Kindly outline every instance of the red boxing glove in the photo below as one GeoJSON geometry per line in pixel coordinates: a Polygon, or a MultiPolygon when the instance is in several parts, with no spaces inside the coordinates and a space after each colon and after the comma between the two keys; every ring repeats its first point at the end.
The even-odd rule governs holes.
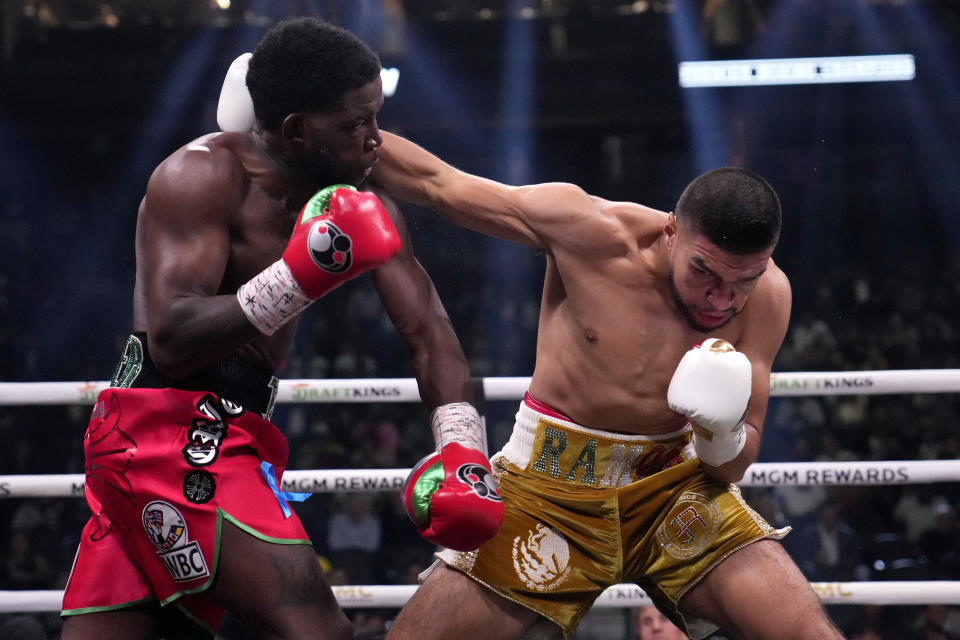
{"type": "Polygon", "coordinates": [[[459,551],[475,550],[498,532],[503,520],[504,506],[487,458],[482,452],[454,442],[427,456],[416,465],[405,482],[402,491],[404,507],[422,537],[435,544],[459,551]]]}
{"type": "Polygon", "coordinates": [[[358,191],[350,185],[333,185],[320,191],[311,198],[302,209],[287,247],[281,259],[240,287],[237,295],[243,310],[252,324],[265,334],[269,335],[312,302],[348,280],[386,263],[400,252],[400,238],[386,209],[374,194],[358,191]]]}
{"type": "Polygon", "coordinates": [[[360,192],[348,185],[335,185],[321,190],[308,201],[301,212],[283,258],[300,287],[309,298],[316,299],[348,280],[385,263],[398,254],[401,247],[400,238],[387,212],[376,195],[368,192],[360,192]]]}

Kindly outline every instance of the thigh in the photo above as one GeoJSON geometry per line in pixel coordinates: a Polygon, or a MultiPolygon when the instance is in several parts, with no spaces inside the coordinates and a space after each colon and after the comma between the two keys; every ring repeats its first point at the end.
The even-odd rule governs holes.
{"type": "Polygon", "coordinates": [[[680,600],[680,611],[707,619],[734,633],[745,640],[761,639],[780,640],[798,639],[825,640],[842,637],[827,617],[818,598],[806,579],[779,543],[772,540],[760,540],[733,553],[710,571],[699,584],[680,600]]]}
{"type": "Polygon", "coordinates": [[[158,640],[162,638],[175,638],[185,640],[209,640],[213,637],[210,632],[197,625],[174,606],[161,608],[157,603],[118,610],[99,612],[70,616],[63,619],[60,640],[101,640],[105,638],[123,638],[127,640],[158,640]]]}
{"type": "Polygon", "coordinates": [[[387,635],[388,640],[422,640],[426,638],[456,638],[460,640],[506,640],[518,638],[538,620],[538,614],[491,591],[458,571],[448,568],[441,562],[433,567],[428,577],[401,611],[387,635]]]}
{"type": "Polygon", "coordinates": [[[224,519],[222,527],[216,582],[208,592],[210,598],[241,621],[262,638],[305,638],[327,640],[352,637],[349,622],[336,601],[333,592],[323,575],[313,547],[306,544],[275,544],[256,538],[224,519]]]}

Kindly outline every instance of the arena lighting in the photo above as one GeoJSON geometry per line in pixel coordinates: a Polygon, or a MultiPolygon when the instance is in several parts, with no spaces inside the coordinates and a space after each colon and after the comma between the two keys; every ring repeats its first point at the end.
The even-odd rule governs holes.
{"type": "MultiPolygon", "coordinates": [[[[730,164],[732,146],[727,125],[731,104],[717,91],[703,90],[682,92],[685,117],[690,138],[694,173],[699,174],[716,167],[730,164]]],[[[668,17],[675,60],[701,60],[709,57],[707,47],[701,31],[700,15],[691,2],[677,2],[668,17]]]]}
{"type": "Polygon", "coordinates": [[[679,63],[679,85],[684,88],[839,83],[894,81],[906,81],[915,79],[915,60],[912,54],[854,56],[704,61],[688,61],[679,63]]]}
{"type": "MultiPolygon", "coordinates": [[[[537,77],[537,45],[536,24],[523,14],[528,0],[509,0],[505,7],[506,20],[500,69],[497,117],[501,124],[497,129],[493,141],[493,179],[513,185],[533,183],[537,165],[534,128],[528,125],[536,115],[537,77]]],[[[538,290],[537,275],[539,271],[534,255],[525,247],[518,244],[494,241],[484,244],[484,257],[489,281],[497,283],[497,295],[506,300],[522,300],[529,291],[538,290]]],[[[523,350],[514,348],[520,327],[511,314],[510,304],[504,304],[498,314],[491,314],[484,323],[483,338],[490,347],[492,356],[504,372],[518,373],[532,364],[524,361],[523,350]]]]}
{"type": "Polygon", "coordinates": [[[399,69],[392,67],[388,68],[382,68],[380,74],[382,82],[382,92],[385,97],[389,97],[393,96],[397,88],[400,74],[399,69]]]}

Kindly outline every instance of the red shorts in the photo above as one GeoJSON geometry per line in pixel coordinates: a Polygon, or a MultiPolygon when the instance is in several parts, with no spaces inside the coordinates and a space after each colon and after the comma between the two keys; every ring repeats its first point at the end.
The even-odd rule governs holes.
{"type": "Polygon", "coordinates": [[[86,464],[86,498],[93,514],[84,529],[63,602],[62,616],[120,609],[156,599],[163,605],[176,601],[187,614],[213,631],[219,627],[224,611],[201,592],[210,587],[215,577],[221,524],[224,518],[263,540],[280,544],[311,544],[296,514],[285,518],[280,502],[260,471],[263,460],[273,465],[278,480],[287,462],[288,448],[285,438],[275,426],[258,415],[209,393],[171,389],[107,389],[98,396],[84,441],[86,464]]]}

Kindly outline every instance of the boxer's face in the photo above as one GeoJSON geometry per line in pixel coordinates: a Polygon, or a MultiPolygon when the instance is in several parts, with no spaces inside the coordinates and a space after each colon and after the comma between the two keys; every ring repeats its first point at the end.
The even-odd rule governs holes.
{"type": "Polygon", "coordinates": [[[341,107],[333,111],[305,115],[305,149],[307,169],[321,184],[345,183],[357,186],[368,176],[377,160],[377,148],[382,142],[377,123],[377,116],[384,102],[379,74],[374,80],[359,88],[346,93],[341,107]]]}
{"type": "Polygon", "coordinates": [[[743,255],[733,254],[718,247],[703,236],[682,225],[668,238],[669,256],[669,267],[668,282],[671,296],[678,310],[690,327],[698,331],[707,333],[724,326],[743,310],[748,297],[757,285],[767,266],[774,247],[753,254],[743,255]]]}

